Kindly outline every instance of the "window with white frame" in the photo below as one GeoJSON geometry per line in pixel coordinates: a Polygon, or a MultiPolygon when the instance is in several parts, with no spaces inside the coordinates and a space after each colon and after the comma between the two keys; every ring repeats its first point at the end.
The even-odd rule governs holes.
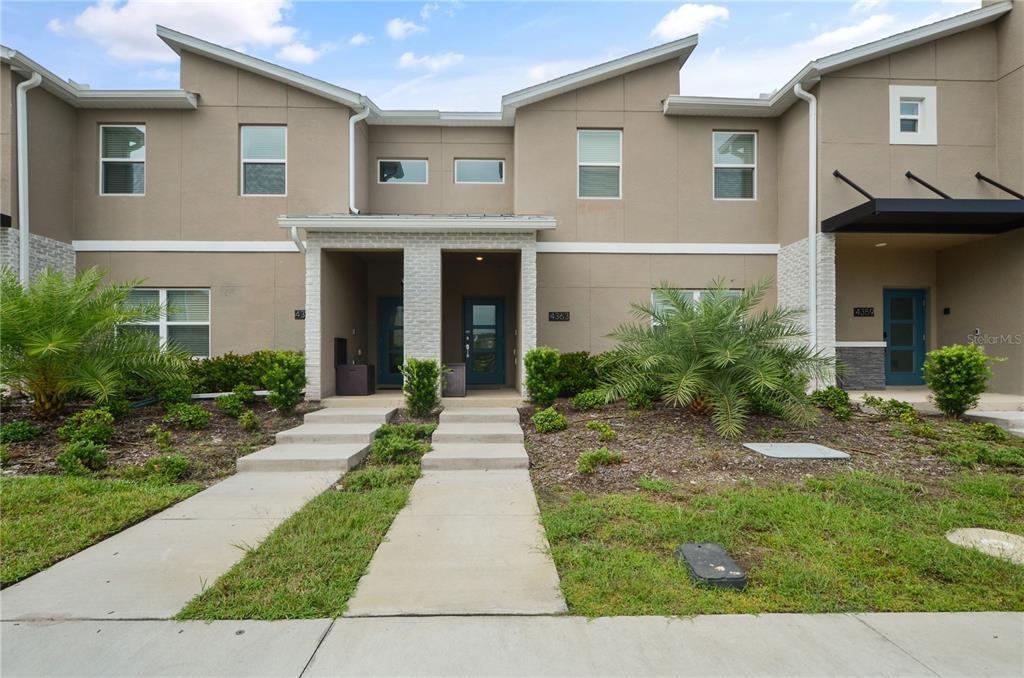
{"type": "Polygon", "coordinates": [[[145,125],[104,124],[100,126],[100,195],[145,195],[145,158],[146,132],[145,125]]]}
{"type": "Polygon", "coordinates": [[[378,159],[378,183],[411,184],[428,184],[428,161],[424,159],[378,159]]]}
{"type": "Polygon", "coordinates": [[[161,347],[171,343],[197,357],[210,357],[210,290],[205,288],[135,288],[129,296],[128,304],[138,306],[160,306],[159,318],[152,321],[137,323],[121,328],[150,333],[158,339],[161,347]]]}
{"type": "Polygon", "coordinates": [[[621,197],[622,177],[622,130],[579,129],[578,134],[578,198],[603,199],[617,199],[621,197]]]}
{"type": "Polygon", "coordinates": [[[241,129],[241,194],[245,196],[284,196],[287,191],[287,127],[280,125],[243,125],[241,129]]]}
{"type": "Polygon", "coordinates": [[[901,145],[935,145],[937,141],[937,120],[936,116],[937,100],[936,86],[922,86],[894,85],[889,87],[890,97],[890,143],[901,145]]]}
{"type": "Polygon", "coordinates": [[[454,182],[461,184],[501,184],[505,183],[504,172],[504,160],[498,159],[454,159],[454,182]]]}
{"type": "Polygon", "coordinates": [[[756,194],[757,132],[715,131],[713,135],[713,199],[718,200],[755,200],[756,194]]]}
{"type": "MultiPolygon", "coordinates": [[[[687,300],[691,302],[698,302],[704,296],[710,294],[711,290],[694,288],[674,288],[673,291],[681,294],[687,300]]],[[[655,289],[651,291],[651,306],[660,313],[663,313],[669,306],[667,299],[661,294],[659,289],[655,289]]],[[[744,293],[742,289],[730,289],[725,290],[726,297],[737,297],[744,293]]],[[[659,323],[651,321],[656,325],[659,323]]]]}

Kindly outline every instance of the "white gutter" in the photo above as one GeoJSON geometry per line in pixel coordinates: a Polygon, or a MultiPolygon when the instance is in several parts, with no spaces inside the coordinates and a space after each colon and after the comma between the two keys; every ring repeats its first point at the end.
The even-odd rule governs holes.
{"type": "Polygon", "coordinates": [[[30,78],[17,85],[16,91],[18,197],[19,239],[19,277],[21,285],[28,288],[30,280],[30,246],[28,150],[27,91],[41,84],[42,78],[39,73],[33,72],[30,78]]]}
{"type": "Polygon", "coordinates": [[[817,268],[816,263],[817,243],[817,98],[803,89],[799,82],[792,88],[795,95],[809,103],[808,138],[808,169],[809,173],[808,188],[808,316],[809,344],[812,350],[817,350],[817,311],[816,307],[817,287],[817,268]]]}
{"type": "MultiPolygon", "coordinates": [[[[355,139],[356,123],[367,118],[370,113],[370,106],[364,103],[362,111],[350,117],[349,122],[348,147],[349,157],[349,209],[352,214],[359,214],[360,212],[356,205],[356,199],[355,195],[356,185],[355,177],[356,153],[356,143],[355,139]]],[[[296,237],[293,229],[293,239],[296,237]]]]}

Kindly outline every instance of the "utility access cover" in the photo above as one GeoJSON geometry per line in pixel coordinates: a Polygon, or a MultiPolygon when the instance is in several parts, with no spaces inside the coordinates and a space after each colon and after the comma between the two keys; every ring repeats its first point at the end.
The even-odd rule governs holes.
{"type": "Polygon", "coordinates": [[[720,588],[744,589],[747,583],[746,574],[740,566],[735,563],[721,545],[713,543],[686,543],[678,546],[675,553],[677,558],[685,563],[692,577],[698,582],[720,588]]]}
{"type": "Polygon", "coordinates": [[[792,459],[849,459],[849,454],[837,450],[813,443],[743,443],[743,446],[768,457],[792,459]]]}

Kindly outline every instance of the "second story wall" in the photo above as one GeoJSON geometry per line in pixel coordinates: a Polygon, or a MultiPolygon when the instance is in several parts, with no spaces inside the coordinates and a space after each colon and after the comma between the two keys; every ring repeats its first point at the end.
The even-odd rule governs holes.
{"type": "Polygon", "coordinates": [[[996,42],[997,52],[996,77],[997,116],[998,120],[997,137],[1000,146],[999,163],[999,177],[1002,182],[1024,192],[1024,3],[1018,2],[1018,7],[1000,20],[996,28],[996,42]]]}

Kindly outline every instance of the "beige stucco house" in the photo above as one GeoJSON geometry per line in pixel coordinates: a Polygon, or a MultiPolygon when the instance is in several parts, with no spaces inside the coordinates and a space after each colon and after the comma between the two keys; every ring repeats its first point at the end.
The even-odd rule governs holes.
{"type": "Polygon", "coordinates": [[[662,282],[698,294],[715,277],[737,288],[772,275],[778,285],[769,302],[808,309],[814,345],[843,359],[851,388],[918,383],[925,350],[975,340],[1006,360],[995,367],[994,391],[1024,392],[1024,9],[994,1],[977,10],[813,61],[773,93],[754,100],[679,96],[680,70],[698,42],[695,35],[505,95],[496,113],[381,110],[370,97],[169,29],[156,31],[180,57],[180,91],[96,91],[61,79],[19,52],[3,47],[0,92],[2,262],[18,268],[24,252],[32,269],[101,266],[115,279],[146,279],[139,296],[169,303],[177,310],[150,330],[204,355],[272,348],[305,350],[311,399],[336,393],[335,362],[370,365],[380,388],[399,384],[395,366],[408,356],[468,364],[470,386],[521,385],[523,354],[534,345],[598,352],[611,347],[607,334],[662,282]]]}

